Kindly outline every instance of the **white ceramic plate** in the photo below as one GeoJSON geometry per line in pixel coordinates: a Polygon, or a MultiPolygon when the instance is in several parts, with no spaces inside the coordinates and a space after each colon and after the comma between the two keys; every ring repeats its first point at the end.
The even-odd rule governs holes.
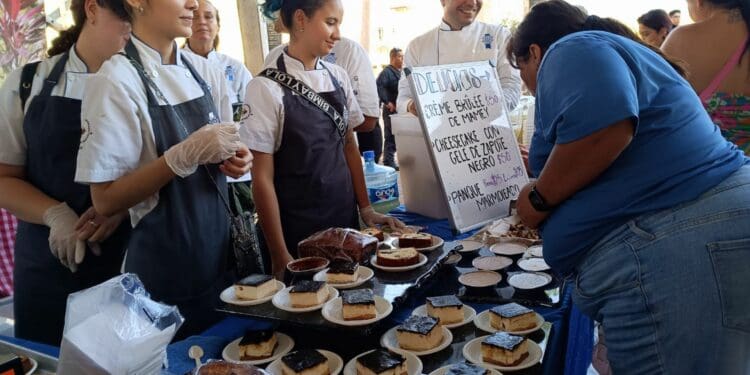
{"type": "MultiPolygon", "coordinates": [[[[328,283],[328,285],[333,287],[337,289],[346,289],[353,288],[359,286],[363,284],[369,280],[374,276],[374,272],[371,268],[364,266],[360,265],[357,270],[357,281],[350,283],[343,283],[339,284],[333,283],[328,283]]],[[[327,278],[326,274],[328,267],[312,276],[314,281],[320,281],[327,282],[327,278]]]]}
{"type": "MultiPolygon", "coordinates": [[[[34,359],[30,357],[27,357],[29,360],[32,366],[30,370],[25,373],[25,375],[30,375],[34,373],[37,370],[38,366],[38,362],[34,359]]],[[[420,365],[421,367],[421,363],[420,361],[420,365]]]]}
{"type": "MultiPolygon", "coordinates": [[[[343,367],[343,361],[341,357],[335,353],[326,350],[318,349],[317,350],[326,357],[327,357],[329,366],[329,371],[330,375],[336,375],[342,371],[343,367]]],[[[278,358],[268,366],[265,370],[270,373],[274,375],[283,375],[282,370],[282,359],[278,358]]]]}
{"type": "Polygon", "coordinates": [[[253,300],[248,300],[240,299],[236,297],[233,285],[225,289],[220,295],[220,299],[224,302],[230,304],[241,306],[245,306],[258,305],[266,302],[272,299],[278,292],[286,287],[284,283],[278,280],[274,280],[276,288],[274,293],[268,296],[259,299],[253,300]]]}
{"type": "MultiPolygon", "coordinates": [[[[476,310],[469,306],[464,304],[463,306],[464,318],[461,322],[458,322],[450,324],[443,325],[448,328],[454,328],[462,326],[470,322],[475,318],[476,314],[476,310]]],[[[428,316],[427,309],[427,305],[421,305],[413,310],[412,315],[417,315],[428,316]]]]}
{"type": "MultiPolygon", "coordinates": [[[[429,375],[444,375],[452,365],[448,365],[440,368],[430,373],[429,375]]],[[[493,369],[488,369],[490,375],[501,375],[503,374],[498,371],[493,369]]]]}
{"type": "Polygon", "coordinates": [[[502,255],[516,255],[523,254],[527,250],[528,246],[517,242],[507,241],[509,242],[499,242],[494,244],[490,247],[490,251],[495,254],[502,255]]]}
{"type": "Polygon", "coordinates": [[[318,305],[309,307],[300,308],[292,307],[290,299],[289,292],[291,290],[292,286],[283,289],[274,296],[272,300],[273,305],[278,308],[285,311],[298,313],[301,312],[308,312],[317,310],[323,307],[325,304],[327,302],[338,297],[340,292],[331,286],[327,286],[329,294],[328,299],[324,302],[318,305]]]}
{"type": "Polygon", "coordinates": [[[383,271],[390,272],[402,272],[411,270],[416,269],[422,266],[427,263],[428,259],[426,255],[419,253],[419,262],[415,264],[407,266],[401,267],[389,267],[381,266],[377,264],[377,255],[373,255],[371,259],[371,265],[383,271]]]}
{"type": "Polygon", "coordinates": [[[483,361],[481,351],[481,343],[487,336],[483,336],[470,341],[463,347],[463,355],[465,359],[473,363],[489,369],[504,371],[515,371],[525,369],[533,366],[539,362],[542,358],[542,351],[538,344],[532,340],[527,339],[528,343],[529,354],[520,364],[513,366],[502,366],[489,363],[483,361]]]}
{"type": "Polygon", "coordinates": [[[532,257],[534,258],[525,258],[519,259],[517,263],[520,268],[526,271],[535,272],[549,270],[550,266],[545,262],[543,258],[532,257]]]}
{"type": "Polygon", "coordinates": [[[293,339],[287,335],[276,331],[277,339],[277,345],[273,352],[272,356],[264,359],[252,360],[241,360],[239,353],[239,344],[243,337],[241,337],[231,342],[223,349],[222,354],[223,359],[230,362],[254,365],[259,365],[271,362],[285,355],[293,349],[295,343],[293,339]]]}
{"type": "Polygon", "coordinates": [[[493,286],[498,284],[502,279],[502,275],[496,272],[492,271],[473,271],[460,275],[458,278],[459,283],[465,286],[469,287],[480,288],[493,286]]]}
{"type": "Polygon", "coordinates": [[[472,265],[476,268],[480,270],[494,271],[498,271],[506,268],[512,265],[514,262],[512,259],[504,256],[499,256],[484,256],[475,258],[472,262],[472,265]]]}
{"type": "Polygon", "coordinates": [[[461,252],[472,252],[477,251],[484,247],[484,243],[478,241],[468,240],[463,240],[459,242],[461,243],[459,244],[463,246],[463,249],[458,251],[461,252]]]}
{"type": "Polygon", "coordinates": [[[333,323],[345,326],[359,326],[371,324],[383,319],[389,315],[393,309],[392,305],[382,297],[378,296],[374,296],[376,311],[376,318],[365,320],[343,320],[342,302],[342,298],[338,297],[326,303],[322,309],[322,314],[325,319],[333,323]]]}
{"type": "MultiPolygon", "coordinates": [[[[403,352],[398,354],[400,354],[406,358],[407,375],[422,375],[423,366],[421,361],[418,357],[411,353],[407,352],[403,352]]],[[[344,368],[343,375],[357,375],[356,366],[356,360],[360,357],[365,355],[375,350],[371,350],[358,355],[349,361],[344,368]]]]}
{"type": "MultiPolygon", "coordinates": [[[[415,247],[416,250],[421,251],[431,251],[443,245],[445,241],[441,238],[437,236],[433,235],[431,235],[432,239],[432,245],[427,247],[415,247]]],[[[399,240],[400,239],[396,238],[391,242],[391,245],[397,248],[399,247],[399,240]]]]}
{"type": "Polygon", "coordinates": [[[463,258],[461,254],[459,254],[455,253],[457,254],[452,254],[447,257],[444,263],[446,265],[453,265],[459,263],[462,259],[463,258]]]}
{"type": "Polygon", "coordinates": [[[389,330],[382,336],[380,341],[381,345],[395,352],[404,353],[411,353],[417,356],[422,356],[439,352],[449,346],[452,342],[453,337],[451,332],[446,326],[439,326],[439,329],[443,329],[443,340],[437,347],[424,351],[415,351],[404,349],[399,346],[396,333],[398,326],[389,330]]]}
{"type": "Polygon", "coordinates": [[[552,277],[548,274],[540,272],[524,272],[511,275],[508,279],[508,284],[518,289],[523,289],[528,290],[540,288],[548,284],[552,281],[552,277]]]}
{"type": "MultiPolygon", "coordinates": [[[[492,327],[491,322],[490,310],[487,310],[475,316],[474,323],[476,327],[482,330],[491,333],[495,333],[501,330],[492,327]]],[[[535,312],[536,320],[536,325],[529,329],[517,331],[506,331],[506,332],[517,335],[526,335],[536,331],[541,328],[545,321],[543,317],[539,314],[535,312]]]]}

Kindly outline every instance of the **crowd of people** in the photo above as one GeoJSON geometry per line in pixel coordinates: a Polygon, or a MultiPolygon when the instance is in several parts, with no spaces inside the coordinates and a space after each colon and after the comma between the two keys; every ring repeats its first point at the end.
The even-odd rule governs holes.
{"type": "Polygon", "coordinates": [[[46,60],[15,71],[4,82],[0,94],[0,206],[16,216],[14,269],[16,336],[57,345],[61,337],[68,294],[99,283],[123,271],[136,273],[154,298],[179,307],[186,320],[177,337],[198,333],[217,321],[218,293],[236,278],[230,246],[227,182],[246,184],[252,174],[252,196],[269,273],[282,279],[286,264],[296,257],[296,243],[315,232],[329,227],[404,226],[401,221],[373,210],[368,199],[360,154],[366,148],[383,153],[383,163],[397,168],[390,114],[420,114],[402,68],[487,60],[495,67],[508,111],[518,105],[523,85],[536,97],[535,130],[528,151],[529,174],[534,178],[518,196],[518,214],[525,225],[542,231],[545,261],[574,286],[574,303],[602,325],[607,337],[609,363],[616,373],[704,373],[743,374],[750,371],[750,294],[750,167],[750,4],[745,0],[687,0],[693,24],[678,27],[680,12],[650,11],[638,19],[640,37],[620,22],[592,15],[562,0],[550,0],[534,5],[515,31],[476,20],[483,0],[442,0],[443,15],[434,28],[390,53],[390,63],[376,79],[365,49],[339,34],[345,8],[343,0],[266,0],[262,12],[291,37],[289,43],[272,51],[254,78],[240,62],[218,52],[219,13],[210,0],[72,0],[75,25],[55,40],[46,60]],[[376,130],[381,115],[385,124],[385,146],[376,130]],[[182,49],[177,47],[176,38],[188,38],[182,49]]]}

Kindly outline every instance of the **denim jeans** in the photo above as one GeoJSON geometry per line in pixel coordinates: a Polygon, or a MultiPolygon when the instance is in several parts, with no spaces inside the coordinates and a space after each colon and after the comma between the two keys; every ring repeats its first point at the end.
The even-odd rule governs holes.
{"type": "Polygon", "coordinates": [[[614,374],[750,374],[750,166],[745,166],[697,199],[666,210],[645,214],[612,231],[589,250],[576,268],[574,301],[583,312],[602,323],[607,340],[608,357],[614,374]]]}

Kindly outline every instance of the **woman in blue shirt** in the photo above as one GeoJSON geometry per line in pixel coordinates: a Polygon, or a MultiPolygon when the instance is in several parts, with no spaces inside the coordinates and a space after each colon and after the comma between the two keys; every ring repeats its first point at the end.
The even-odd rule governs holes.
{"type": "Polygon", "coordinates": [[[542,228],[545,261],[575,284],[574,302],[585,312],[602,323],[606,334],[609,360],[615,373],[699,373],[746,374],[750,367],[747,360],[750,351],[750,265],[750,166],[741,151],[725,140],[709,118],[688,82],[682,76],[682,68],[645,44],[617,22],[587,15],[562,0],[554,0],[536,5],[519,26],[508,47],[509,55],[521,71],[522,79],[536,96],[536,126],[528,161],[537,181],[526,186],[520,194],[517,211],[526,225],[542,228]]]}

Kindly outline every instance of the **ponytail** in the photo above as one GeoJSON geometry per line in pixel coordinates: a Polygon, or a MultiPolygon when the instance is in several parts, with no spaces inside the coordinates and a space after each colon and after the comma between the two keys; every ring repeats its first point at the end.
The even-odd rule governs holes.
{"type": "Polygon", "coordinates": [[[659,50],[646,44],[632,31],[628,27],[613,19],[594,16],[587,16],[584,11],[562,0],[549,0],[533,6],[530,11],[519,25],[508,43],[507,52],[508,59],[513,66],[517,68],[516,61],[528,59],[529,55],[529,47],[533,44],[539,45],[543,53],[547,51],[550,46],[565,36],[574,33],[584,31],[604,31],[619,35],[637,42],[653,51],[663,58],[682,76],[686,76],[686,70],[680,63],[667,57],[659,50]]]}
{"type": "Polygon", "coordinates": [[[48,56],[51,57],[68,51],[76,42],[80,34],[87,19],[85,9],[85,0],[73,0],[70,5],[70,9],[72,13],[74,22],[74,25],[63,31],[52,41],[52,45],[47,52],[48,56]]]}
{"type": "Polygon", "coordinates": [[[50,48],[48,49],[47,54],[50,58],[68,51],[76,42],[83,28],[83,24],[76,23],[68,29],[61,31],[57,37],[53,40],[50,48]]]}

